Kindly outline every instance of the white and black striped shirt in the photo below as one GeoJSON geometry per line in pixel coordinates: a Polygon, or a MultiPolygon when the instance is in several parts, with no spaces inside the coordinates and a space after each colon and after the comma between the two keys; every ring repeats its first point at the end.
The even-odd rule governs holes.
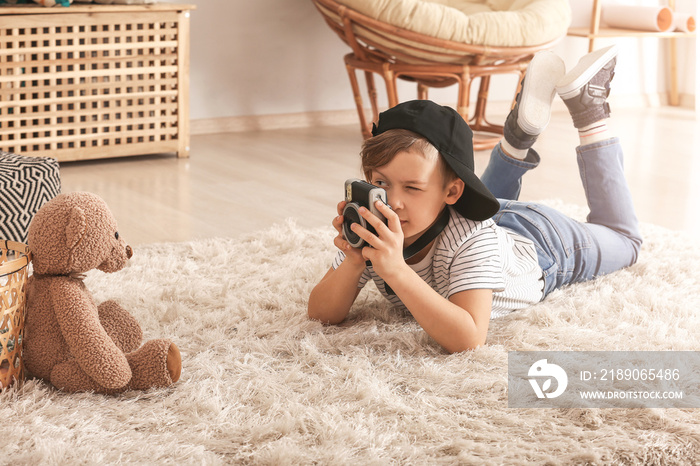
{"type": "MultiPolygon", "coordinates": [[[[416,273],[443,297],[448,298],[455,293],[472,289],[493,289],[492,319],[539,302],[543,297],[544,286],[543,273],[538,263],[534,245],[530,240],[495,224],[493,220],[479,221],[467,220],[450,207],[450,219],[447,226],[435,241],[429,254],[419,263],[411,266],[416,273]]],[[[386,293],[384,281],[370,267],[366,268],[358,284],[361,289],[371,278],[384,297],[397,307],[404,307],[397,295],[386,293]]],[[[339,251],[332,268],[337,268],[346,256],[339,251]]]]}

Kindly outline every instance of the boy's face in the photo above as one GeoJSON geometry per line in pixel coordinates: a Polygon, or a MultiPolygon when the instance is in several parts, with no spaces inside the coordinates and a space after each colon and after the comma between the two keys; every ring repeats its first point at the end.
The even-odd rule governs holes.
{"type": "Polygon", "coordinates": [[[391,162],[375,169],[371,172],[371,183],[386,190],[388,203],[399,217],[404,235],[404,247],[408,246],[418,239],[422,233],[430,227],[447,204],[454,204],[462,194],[463,186],[463,181],[459,179],[446,183],[439,164],[438,156],[432,159],[416,151],[404,151],[398,153],[391,162]]]}

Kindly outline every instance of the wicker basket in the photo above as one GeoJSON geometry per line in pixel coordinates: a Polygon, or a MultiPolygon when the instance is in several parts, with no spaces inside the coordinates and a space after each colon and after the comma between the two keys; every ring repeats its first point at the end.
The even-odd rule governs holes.
{"type": "Polygon", "coordinates": [[[4,240],[0,240],[0,391],[16,381],[20,384],[24,381],[24,368],[22,354],[22,347],[26,302],[26,286],[31,255],[27,246],[21,243],[4,240]]]}

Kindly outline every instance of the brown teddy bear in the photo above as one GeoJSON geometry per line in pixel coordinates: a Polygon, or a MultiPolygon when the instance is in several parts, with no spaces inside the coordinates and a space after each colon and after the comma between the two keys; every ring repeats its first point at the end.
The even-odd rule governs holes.
{"type": "Polygon", "coordinates": [[[111,394],[131,389],[139,390],[154,387],[167,387],[179,379],[181,368],[181,358],[177,346],[166,339],[150,340],[141,347],[142,331],[136,319],[114,301],[106,301],[98,306],[83,282],[83,273],[96,268],[108,273],[121,270],[132,255],[132,250],[119,235],[116,222],[106,203],[92,193],[78,192],[59,195],[47,203],[35,214],[28,231],[28,244],[33,256],[33,275],[28,279],[24,359],[28,373],[49,382],[59,389],[71,392],[88,391],[111,394]]]}

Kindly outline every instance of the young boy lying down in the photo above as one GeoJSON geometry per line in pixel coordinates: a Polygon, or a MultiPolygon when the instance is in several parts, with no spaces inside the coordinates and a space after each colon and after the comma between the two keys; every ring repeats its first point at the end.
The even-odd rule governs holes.
{"type": "Polygon", "coordinates": [[[551,52],[539,52],[529,65],[517,103],[506,119],[503,139],[493,150],[488,166],[480,180],[474,173],[472,131],[456,111],[425,100],[405,102],[380,114],[371,138],[364,142],[361,154],[363,171],[368,182],[386,191],[388,205],[378,200],[373,207],[387,222],[364,207],[358,211],[375,232],[354,222],[350,230],[369,245],[353,249],[342,232],[345,201],[341,202],[333,225],[339,232],[333,243],[340,249],[331,267],[309,296],[308,316],[333,325],[344,321],[361,288],[371,279],[385,297],[395,305],[405,307],[428,334],[450,353],[474,348],[485,343],[490,319],[535,304],[563,285],[588,280],[635,263],[642,243],[630,194],[624,177],[622,148],[605,124],[610,112],[606,102],[618,52],[614,46],[585,55],[568,74],[561,59],[551,52]],[[540,156],[531,147],[549,122],[551,104],[556,93],[566,103],[581,140],[576,152],[581,178],[590,210],[586,223],[578,222],[547,206],[517,201],[524,173],[539,166],[540,156]]]}

